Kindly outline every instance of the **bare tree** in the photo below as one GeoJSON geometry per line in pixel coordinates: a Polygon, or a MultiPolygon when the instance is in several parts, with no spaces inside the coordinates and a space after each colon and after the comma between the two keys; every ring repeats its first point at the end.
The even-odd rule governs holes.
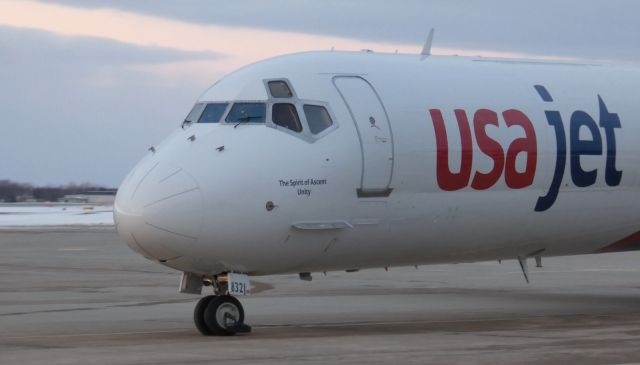
{"type": "Polygon", "coordinates": [[[66,195],[79,194],[84,194],[91,191],[109,191],[114,190],[90,183],[84,183],[80,184],[72,183],[60,186],[49,186],[35,187],[30,184],[24,183],[20,183],[9,180],[0,180],[0,201],[9,202],[14,202],[19,201],[27,197],[32,196],[34,200],[45,202],[54,202],[58,201],[66,195]]]}

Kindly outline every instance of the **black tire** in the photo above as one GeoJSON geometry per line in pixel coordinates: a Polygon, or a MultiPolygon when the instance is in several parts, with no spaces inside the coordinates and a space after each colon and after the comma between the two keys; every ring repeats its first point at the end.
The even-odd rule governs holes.
{"type": "Polygon", "coordinates": [[[213,331],[210,330],[207,325],[205,319],[205,312],[210,302],[216,297],[212,295],[203,297],[199,300],[195,307],[194,312],[194,321],[195,325],[198,330],[202,335],[209,336],[214,335],[213,331]]]}
{"type": "Polygon", "coordinates": [[[213,334],[225,336],[235,335],[236,333],[235,325],[244,323],[244,311],[240,302],[234,297],[227,295],[222,296],[216,296],[209,302],[204,312],[204,321],[207,327],[213,334]],[[223,318],[228,315],[232,317],[225,321],[223,318]]]}

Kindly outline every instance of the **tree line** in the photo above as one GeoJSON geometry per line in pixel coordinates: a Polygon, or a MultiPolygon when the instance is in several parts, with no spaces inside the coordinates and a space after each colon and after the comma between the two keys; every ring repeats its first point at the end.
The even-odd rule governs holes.
{"type": "Polygon", "coordinates": [[[87,192],[103,191],[105,192],[115,190],[97,185],[88,183],[78,184],[72,183],[59,186],[35,186],[31,184],[16,182],[9,180],[0,180],[0,202],[15,202],[33,200],[44,202],[57,202],[66,195],[83,194],[87,192]]]}

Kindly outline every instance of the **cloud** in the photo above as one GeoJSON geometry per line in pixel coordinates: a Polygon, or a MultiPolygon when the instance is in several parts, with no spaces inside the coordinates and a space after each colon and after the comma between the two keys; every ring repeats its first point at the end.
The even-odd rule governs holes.
{"type": "Polygon", "coordinates": [[[636,17],[640,9],[640,2],[633,0],[602,1],[598,0],[544,0],[532,1],[490,0],[481,1],[469,0],[406,0],[402,1],[370,0],[365,1],[339,0],[314,1],[310,0],[247,0],[240,2],[213,2],[206,0],[184,0],[177,3],[171,0],[112,1],[108,0],[53,0],[57,3],[88,9],[113,9],[202,25],[249,26],[255,28],[296,33],[312,34],[400,45],[412,44],[419,46],[424,40],[429,28],[436,27],[436,48],[490,50],[503,53],[512,52],[522,54],[556,56],[566,58],[582,58],[636,61],[640,58],[640,50],[636,46],[640,33],[636,17]]]}
{"type": "MultiPolygon", "coordinates": [[[[40,81],[55,82],[60,68],[68,69],[72,64],[75,76],[84,75],[88,81],[93,80],[99,84],[118,83],[115,77],[119,73],[127,77],[122,71],[129,70],[141,73],[152,73],[156,70],[161,71],[156,74],[158,80],[170,81],[182,77],[198,78],[196,73],[212,69],[212,64],[225,58],[225,55],[211,51],[189,51],[153,46],[145,47],[108,39],[83,36],[64,36],[42,31],[0,26],[0,64],[4,65],[5,70],[15,67],[32,70],[25,77],[40,77],[40,81]]],[[[216,75],[215,71],[208,73],[216,75]]]]}
{"type": "Polygon", "coordinates": [[[83,60],[83,64],[101,64],[122,65],[136,63],[159,63],[192,60],[210,60],[223,57],[220,53],[209,51],[187,51],[154,46],[142,47],[103,38],[59,36],[48,32],[0,26],[0,44],[2,48],[0,55],[0,62],[42,64],[42,57],[46,57],[49,64],[62,64],[79,59],[83,60]],[[33,42],[44,42],[43,47],[33,47],[33,42]]]}
{"type": "Polygon", "coordinates": [[[44,184],[89,181],[115,186],[146,148],[162,139],[177,126],[201,91],[213,81],[207,77],[181,79],[177,77],[164,78],[146,71],[147,67],[158,68],[210,62],[224,57],[209,51],[196,52],[154,47],[144,47],[103,39],[54,35],[49,32],[0,27],[0,125],[4,126],[0,138],[0,177],[44,184]]]}
{"type": "Polygon", "coordinates": [[[200,93],[222,75],[245,64],[279,54],[331,48],[353,50],[367,48],[379,51],[418,53],[430,26],[436,27],[434,54],[451,54],[511,57],[550,56],[629,60],[640,59],[640,50],[635,46],[640,35],[635,18],[640,3],[623,0],[608,2],[581,0],[522,2],[490,0],[484,1],[334,1],[286,0],[233,2],[142,0],[129,2],[62,0],[47,2],[0,0],[0,120],[3,130],[0,136],[0,177],[39,183],[57,183],[89,181],[115,186],[149,146],[158,142],[178,125],[200,93]]]}
{"type": "Polygon", "coordinates": [[[165,18],[138,14],[131,12],[103,8],[93,9],[83,9],[31,1],[0,1],[0,24],[18,27],[38,29],[65,35],[99,37],[142,46],[157,46],[189,51],[214,51],[223,50],[227,53],[251,57],[286,53],[292,50],[308,50],[333,46],[353,46],[354,42],[348,38],[334,37],[324,37],[307,34],[300,34],[272,31],[258,31],[254,28],[196,24],[165,18]]]}
{"type": "MultiPolygon", "coordinates": [[[[230,57],[218,63],[217,68],[229,71],[241,64],[272,56],[301,51],[336,48],[349,50],[374,49],[378,51],[416,53],[420,50],[427,27],[416,36],[417,42],[392,42],[368,39],[354,39],[352,34],[346,31],[344,36],[324,35],[322,29],[331,28],[332,17],[340,14],[328,13],[326,9],[304,3],[309,7],[304,18],[325,19],[325,28],[319,24],[318,31],[297,32],[259,29],[252,20],[260,9],[266,9],[265,3],[248,2],[244,5],[236,5],[235,12],[228,12],[229,16],[243,9],[244,26],[197,23],[192,23],[165,16],[148,15],[125,10],[104,7],[88,8],[79,8],[63,5],[26,1],[19,2],[0,0],[0,24],[17,27],[38,29],[65,35],[99,37],[140,46],[156,46],[196,52],[208,51],[225,53],[230,57]]],[[[271,6],[271,15],[261,13],[261,18],[270,19],[274,23],[295,23],[299,16],[291,10],[301,5],[288,6],[271,6]]],[[[478,46],[464,49],[435,46],[434,53],[443,53],[497,55],[516,55],[507,51],[479,50],[478,46]]],[[[226,15],[229,5],[208,3],[186,8],[207,13],[207,9],[217,9],[226,15]]],[[[354,30],[371,21],[365,17],[350,25],[354,30]]],[[[383,28],[387,26],[384,22],[377,22],[376,26],[383,28]]],[[[174,4],[174,9],[179,11],[185,8],[174,4]]],[[[351,3],[346,2],[344,6],[348,8],[351,3]]]]}

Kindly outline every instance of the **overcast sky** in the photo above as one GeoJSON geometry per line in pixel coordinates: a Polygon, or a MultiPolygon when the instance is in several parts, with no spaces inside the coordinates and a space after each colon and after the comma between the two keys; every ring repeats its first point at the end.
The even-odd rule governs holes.
{"type": "Polygon", "coordinates": [[[626,63],[640,61],[640,2],[633,0],[568,0],[560,1],[472,0],[412,1],[365,0],[325,1],[298,0],[252,1],[166,0],[111,1],[102,0],[0,1],[0,178],[40,184],[61,184],[69,182],[89,182],[116,187],[149,146],[157,143],[180,123],[200,93],[221,76],[247,63],[284,53],[335,47],[346,50],[373,49],[379,51],[419,53],[429,28],[436,28],[434,54],[445,54],[592,59],[626,63]]]}

